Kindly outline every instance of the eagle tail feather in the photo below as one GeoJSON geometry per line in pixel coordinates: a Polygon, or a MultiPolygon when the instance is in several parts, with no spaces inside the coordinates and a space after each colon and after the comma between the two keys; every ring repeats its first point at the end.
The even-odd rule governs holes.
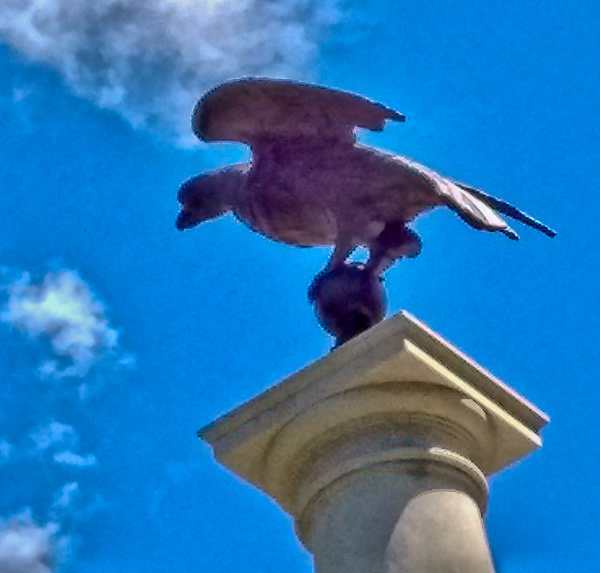
{"type": "MultiPolygon", "coordinates": [[[[546,235],[552,238],[556,236],[556,232],[547,226],[518,209],[512,205],[502,200],[492,196],[476,188],[457,182],[455,184],[463,190],[476,197],[497,211],[542,232],[546,235]]],[[[511,238],[510,234],[504,233],[511,238]]]]}

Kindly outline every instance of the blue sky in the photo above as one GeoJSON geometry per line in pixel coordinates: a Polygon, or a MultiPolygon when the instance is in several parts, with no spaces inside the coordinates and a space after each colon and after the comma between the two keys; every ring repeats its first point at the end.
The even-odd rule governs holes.
{"type": "Polygon", "coordinates": [[[2,184],[0,351],[0,566],[1,573],[222,571],[303,573],[311,570],[310,558],[296,540],[290,519],[265,497],[215,464],[207,447],[196,439],[195,430],[327,352],[331,342],[318,326],[306,299],[307,285],[329,256],[326,249],[296,249],[266,241],[229,217],[181,234],[174,227],[177,188],[185,178],[249,155],[234,145],[194,146],[187,127],[194,101],[211,85],[233,77],[259,75],[310,80],[364,94],[404,113],[408,120],[379,134],[361,134],[361,140],[405,155],[509,201],[559,231],[554,241],[521,226],[519,243],[471,229],[448,211],[439,210],[416,221],[425,246],[420,257],[391,269],[386,280],[391,312],[407,309],[552,416],[542,450],[493,479],[487,523],[492,548],[500,573],[562,573],[600,567],[597,440],[598,309],[597,178],[600,161],[598,3],[495,1],[490,2],[358,0],[266,0],[40,1],[9,0],[0,7],[0,180],[2,184]]]}

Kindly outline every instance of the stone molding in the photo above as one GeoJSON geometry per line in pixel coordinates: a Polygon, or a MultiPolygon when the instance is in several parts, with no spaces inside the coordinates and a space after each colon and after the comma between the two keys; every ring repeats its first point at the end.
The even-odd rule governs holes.
{"type": "Polygon", "coordinates": [[[432,451],[450,452],[462,460],[472,460],[480,465],[495,449],[495,431],[484,411],[455,390],[423,383],[384,383],[359,388],[329,397],[316,407],[304,410],[281,428],[265,450],[265,487],[285,503],[285,509],[293,515],[299,516],[310,499],[309,491],[314,495],[318,483],[324,485],[355,467],[361,467],[377,460],[426,459],[433,456],[432,451]]]}

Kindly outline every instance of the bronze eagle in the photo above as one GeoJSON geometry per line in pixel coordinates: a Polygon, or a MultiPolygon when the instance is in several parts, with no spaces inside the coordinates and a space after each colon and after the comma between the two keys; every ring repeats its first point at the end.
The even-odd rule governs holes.
{"type": "Polygon", "coordinates": [[[192,117],[193,132],[204,142],[229,141],[249,144],[252,152],[252,161],[196,176],[183,184],[179,192],[180,212],[175,226],[183,230],[231,211],[253,230],[277,241],[300,246],[333,245],[334,249],[328,268],[334,269],[342,265],[357,246],[365,246],[370,250],[369,268],[377,274],[397,258],[417,255],[421,248],[420,238],[406,225],[421,213],[439,206],[448,206],[475,229],[501,232],[513,240],[519,238],[500,215],[506,215],[553,237],[554,231],[509,204],[482,191],[443,176],[411,159],[360,144],[355,137],[356,127],[380,132],[387,121],[405,121],[404,115],[366,98],[343,91],[291,81],[254,78],[246,78],[225,83],[206,93],[197,104],[192,117]]]}

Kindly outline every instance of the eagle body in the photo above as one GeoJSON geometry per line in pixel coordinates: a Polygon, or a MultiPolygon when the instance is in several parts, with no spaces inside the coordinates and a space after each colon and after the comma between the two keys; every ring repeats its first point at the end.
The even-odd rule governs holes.
{"type": "Polygon", "coordinates": [[[249,165],[244,181],[235,191],[233,212],[254,230],[272,239],[290,244],[303,246],[335,245],[344,240],[359,245],[371,246],[389,221],[409,222],[419,213],[444,203],[436,192],[433,182],[411,168],[407,159],[360,145],[344,146],[327,146],[316,144],[303,146],[291,145],[260,153],[261,160],[249,165]]]}

